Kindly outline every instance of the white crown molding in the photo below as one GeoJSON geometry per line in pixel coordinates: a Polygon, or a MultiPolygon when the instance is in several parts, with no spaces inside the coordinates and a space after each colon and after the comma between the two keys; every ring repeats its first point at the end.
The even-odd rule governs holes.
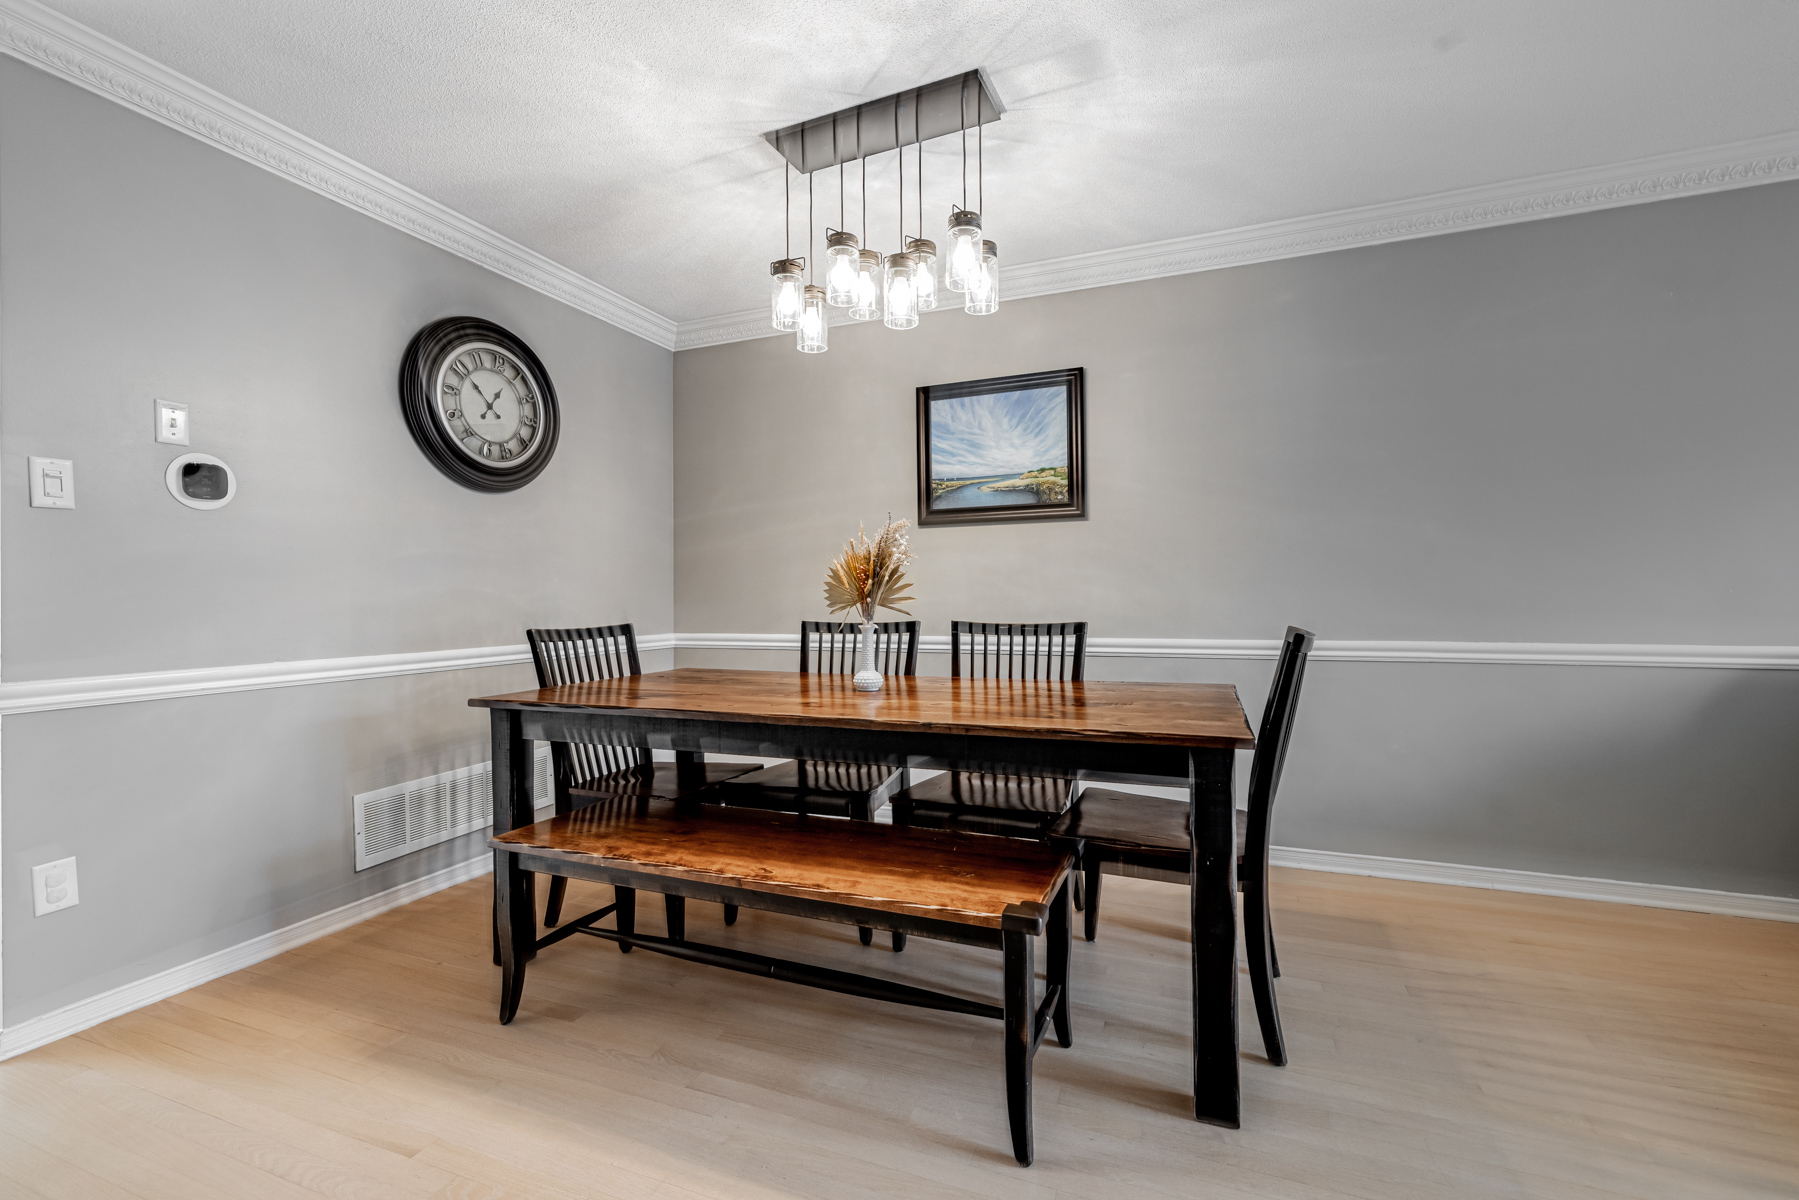
{"type": "Polygon", "coordinates": [[[1317,871],[1486,889],[1788,922],[1799,922],[1799,897],[1765,896],[1668,885],[1567,876],[1519,870],[1361,855],[1279,846],[1271,846],[1270,865],[1317,871]]]}
{"type": "MultiPolygon", "coordinates": [[[[1799,178],[1799,131],[1735,143],[1452,191],[1418,198],[1005,267],[1003,285],[1004,299],[1014,300],[1522,222],[1799,178]]],[[[776,335],[763,309],[680,322],[675,341],[676,351],[776,335]]]]}
{"type": "Polygon", "coordinates": [[[471,859],[297,923],[0,1030],[0,1061],[23,1053],[273,957],[491,871],[492,855],[484,852],[471,859]]]}
{"type": "MultiPolygon", "coordinates": [[[[1632,644],[1512,643],[1401,641],[1320,641],[1310,656],[1317,661],[1573,666],[1611,666],[1799,670],[1799,646],[1731,646],[1632,644]]],[[[1087,656],[1098,658],[1205,659],[1274,659],[1280,646],[1278,640],[1088,638],[1087,656]]],[[[677,649],[717,649],[798,651],[798,634],[684,633],[675,635],[677,649]]],[[[949,653],[949,638],[941,634],[920,637],[921,653],[949,653]]]]}
{"type": "Polygon", "coordinates": [[[667,349],[674,346],[675,322],[389,178],[62,15],[29,0],[0,0],[0,50],[532,289],[667,349]]]}

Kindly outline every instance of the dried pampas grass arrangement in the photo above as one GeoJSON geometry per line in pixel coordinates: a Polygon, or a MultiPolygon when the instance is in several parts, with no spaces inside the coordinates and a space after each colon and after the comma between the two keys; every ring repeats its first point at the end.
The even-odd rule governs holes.
{"type": "Polygon", "coordinates": [[[913,560],[906,534],[910,522],[902,518],[896,521],[890,518],[871,542],[862,527],[830,566],[825,581],[825,593],[828,609],[833,614],[856,610],[864,623],[873,622],[876,608],[887,608],[910,616],[900,603],[912,601],[903,571],[913,560]]]}

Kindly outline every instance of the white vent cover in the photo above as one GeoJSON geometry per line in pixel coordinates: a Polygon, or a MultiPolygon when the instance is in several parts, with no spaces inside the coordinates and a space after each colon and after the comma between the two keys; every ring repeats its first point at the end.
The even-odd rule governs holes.
{"type": "MultiPolygon", "coordinates": [[[[483,763],[353,796],[355,824],[355,867],[357,871],[491,825],[492,804],[491,763],[483,763]]],[[[552,804],[550,745],[538,743],[533,756],[533,801],[537,809],[552,804]]]]}

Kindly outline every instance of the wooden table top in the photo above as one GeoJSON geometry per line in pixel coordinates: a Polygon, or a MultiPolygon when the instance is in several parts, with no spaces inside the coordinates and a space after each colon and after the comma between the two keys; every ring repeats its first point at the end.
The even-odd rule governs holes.
{"type": "Polygon", "coordinates": [[[1036,841],[905,828],[868,822],[652,801],[600,804],[492,838],[491,845],[530,850],[554,858],[595,861],[652,874],[944,920],[987,928],[999,928],[1007,905],[1048,903],[1068,867],[1068,856],[1036,841]]]}
{"type": "Polygon", "coordinates": [[[680,669],[473,699],[475,707],[621,710],[652,716],[771,724],[831,726],[882,731],[1014,736],[1090,742],[1249,749],[1255,741],[1234,687],[1227,684],[1037,681],[889,675],[881,692],[856,692],[847,675],[694,668],[680,669]]]}

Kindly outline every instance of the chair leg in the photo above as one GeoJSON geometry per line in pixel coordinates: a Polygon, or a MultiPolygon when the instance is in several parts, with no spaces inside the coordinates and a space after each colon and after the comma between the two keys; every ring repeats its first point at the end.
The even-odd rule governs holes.
{"type": "Polygon", "coordinates": [[[665,896],[665,908],[667,935],[672,941],[685,941],[685,897],[671,894],[665,896]]]}
{"type": "Polygon", "coordinates": [[[568,881],[566,877],[555,876],[551,878],[544,920],[546,927],[555,927],[559,922],[561,912],[565,899],[568,881]]]}
{"type": "Polygon", "coordinates": [[[861,945],[868,946],[872,944],[873,930],[871,927],[863,926],[858,926],[858,934],[861,945]]]}
{"type": "Polygon", "coordinates": [[[1275,1066],[1285,1066],[1287,1060],[1274,991],[1269,954],[1271,943],[1266,892],[1261,883],[1251,882],[1243,887],[1243,920],[1247,962],[1257,1016],[1268,1060],[1275,1066]]]}
{"type": "Polygon", "coordinates": [[[739,913],[739,906],[735,904],[724,904],[724,925],[731,926],[736,923],[739,913]]]}
{"type": "Polygon", "coordinates": [[[1072,923],[1070,909],[1072,883],[1080,876],[1071,872],[1051,902],[1046,931],[1047,938],[1046,955],[1047,959],[1046,986],[1061,988],[1052,1017],[1059,1044],[1065,1048],[1072,1046],[1070,1005],[1069,972],[1072,953],[1072,923]]]}
{"type": "Polygon", "coordinates": [[[1098,858],[1090,856],[1085,865],[1085,887],[1084,938],[1090,942],[1096,940],[1098,929],[1101,891],[1102,863],[1098,858]]]}
{"type": "Polygon", "coordinates": [[[1272,977],[1277,978],[1282,977],[1275,943],[1272,936],[1271,919],[1270,920],[1268,934],[1268,946],[1272,977]]]}
{"type": "Polygon", "coordinates": [[[496,854],[495,875],[495,925],[502,971],[499,1019],[501,1024],[509,1024],[516,1015],[522,996],[527,964],[535,952],[534,874],[518,869],[516,857],[509,853],[496,854]]]}
{"type": "Polygon", "coordinates": [[[1005,931],[1002,936],[1004,959],[1004,1020],[1006,1084],[1009,1124],[1015,1156],[1020,1165],[1030,1166],[1034,1156],[1031,1113],[1031,1045],[1034,1021],[1034,973],[1031,936],[1021,932],[1005,931]]]}
{"type": "Polygon", "coordinates": [[[892,933],[892,950],[896,953],[903,952],[907,946],[908,935],[905,931],[894,930],[892,933]]]}
{"type": "Polygon", "coordinates": [[[1083,911],[1085,902],[1084,897],[1085,890],[1084,886],[1085,878],[1084,872],[1077,859],[1076,868],[1072,875],[1073,884],[1072,895],[1072,904],[1075,911],[1083,911]]]}
{"type": "MultiPolygon", "coordinates": [[[[636,889],[622,886],[615,886],[615,928],[619,933],[630,934],[635,933],[636,889]]],[[[629,953],[633,947],[627,943],[619,943],[620,953],[629,953]]]]}

